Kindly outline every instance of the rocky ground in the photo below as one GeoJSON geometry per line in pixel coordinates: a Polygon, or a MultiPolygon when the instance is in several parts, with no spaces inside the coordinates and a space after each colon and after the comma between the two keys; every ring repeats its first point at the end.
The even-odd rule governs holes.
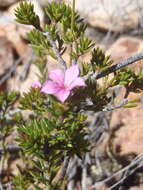
{"type": "MultiPolygon", "coordinates": [[[[89,37],[95,40],[97,45],[101,47],[108,54],[110,54],[112,59],[116,62],[123,60],[135,54],[143,51],[143,0],[77,0],[76,7],[80,12],[81,15],[89,25],[88,29],[86,33],[89,37]]],[[[37,70],[35,66],[31,64],[33,57],[32,49],[28,46],[26,34],[32,28],[18,24],[14,20],[14,10],[19,0],[0,0],[0,69],[0,91],[9,90],[19,90],[21,93],[26,92],[36,78],[37,70]]],[[[98,151],[93,149],[93,153],[101,152],[105,150],[106,142],[110,142],[113,155],[111,155],[113,161],[117,166],[119,168],[130,164],[134,157],[143,154],[143,106],[141,102],[140,106],[130,109],[119,109],[110,113],[110,121],[107,116],[111,133],[109,138],[109,134],[104,136],[104,142],[98,147],[98,151]]],[[[133,175],[127,181],[123,181],[121,188],[117,187],[112,190],[143,190],[143,180],[142,171],[137,172],[133,175]]],[[[45,0],[31,0],[34,4],[35,10],[40,17],[42,23],[44,24],[45,20],[43,12],[43,8],[47,1],[45,0]]],[[[97,176],[94,163],[91,168],[93,177],[95,181],[99,181],[96,185],[96,189],[101,190],[111,189],[103,183],[99,182],[104,180],[104,176],[99,176],[102,178],[96,180],[97,176]]],[[[143,60],[132,65],[131,67],[135,69],[139,69],[143,67],[143,60]]],[[[137,94],[133,93],[129,93],[129,99],[140,97],[142,98],[142,92],[137,94]]],[[[105,164],[103,160],[99,163],[103,164],[102,169],[108,167],[111,160],[105,164]]],[[[17,164],[13,163],[13,171],[15,175],[17,174],[16,165],[17,164]]],[[[120,98],[121,98],[124,90],[121,86],[120,93],[120,98]]],[[[103,120],[104,115],[96,118],[103,120]]],[[[93,120],[93,116],[91,115],[90,121],[93,120]]],[[[12,137],[9,143],[13,143],[12,137]]],[[[97,120],[93,122],[96,124],[97,120]]]]}

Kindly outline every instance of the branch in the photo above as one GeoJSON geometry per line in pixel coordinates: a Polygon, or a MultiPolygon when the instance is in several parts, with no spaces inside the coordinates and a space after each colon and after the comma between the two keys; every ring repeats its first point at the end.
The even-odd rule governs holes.
{"type": "Polygon", "coordinates": [[[123,99],[119,104],[114,106],[110,104],[104,107],[102,111],[106,112],[107,111],[112,111],[116,109],[118,109],[122,107],[128,103],[128,100],[127,99],[123,99]]]}
{"type": "Polygon", "coordinates": [[[41,32],[44,33],[42,34],[46,36],[53,48],[55,54],[57,58],[59,63],[66,69],[67,68],[66,63],[61,56],[57,46],[55,42],[56,41],[53,41],[51,37],[49,32],[41,32]]]}
{"type": "MultiPolygon", "coordinates": [[[[129,171],[129,173],[125,178],[125,176],[119,180],[118,180],[117,184],[116,182],[113,186],[111,186],[110,190],[114,188],[113,187],[117,186],[118,185],[124,181],[125,179],[139,168],[142,167],[143,155],[142,153],[136,157],[132,161],[129,165],[118,171],[109,177],[101,181],[100,184],[104,184],[110,181],[114,178],[121,175],[125,172],[129,171]]],[[[97,186],[97,184],[96,183],[91,187],[96,188],[97,186]]]]}
{"type": "Polygon", "coordinates": [[[13,73],[13,71],[14,73],[17,67],[21,62],[23,59],[24,58],[27,56],[27,52],[25,52],[22,56],[17,59],[11,67],[8,72],[7,72],[1,77],[0,78],[0,85],[2,85],[5,81],[9,79],[13,73]]]}
{"type": "Polygon", "coordinates": [[[32,55],[30,59],[27,64],[25,64],[24,68],[19,78],[20,78],[21,81],[27,80],[25,79],[27,78],[30,71],[30,68],[32,64],[33,59],[34,61],[35,55],[32,51],[32,55]]]}
{"type": "Polygon", "coordinates": [[[95,79],[98,79],[103,77],[122,68],[133,63],[142,59],[143,59],[143,53],[138,53],[140,54],[137,54],[133,56],[132,56],[129,58],[114,65],[104,70],[94,74],[93,75],[92,77],[95,79]]]}
{"type": "Polygon", "coordinates": [[[69,163],[70,157],[65,157],[64,161],[61,172],[59,180],[61,180],[65,177],[67,169],[69,163]]]}
{"type": "Polygon", "coordinates": [[[20,64],[22,60],[21,57],[20,57],[11,67],[8,72],[1,77],[0,78],[0,85],[1,85],[7,80],[11,77],[12,73],[16,70],[17,65],[19,65],[20,64]]]}
{"type": "Polygon", "coordinates": [[[53,181],[54,182],[60,181],[63,180],[66,174],[68,165],[69,163],[70,157],[66,156],[63,163],[62,167],[57,174],[53,181]]]}
{"type": "Polygon", "coordinates": [[[124,176],[118,181],[110,187],[110,190],[112,190],[117,186],[122,184],[125,180],[139,169],[142,168],[143,164],[140,164],[140,165],[131,170],[132,171],[127,171],[127,174],[124,176]],[[129,173],[128,174],[128,172],[129,172],[129,173]]]}

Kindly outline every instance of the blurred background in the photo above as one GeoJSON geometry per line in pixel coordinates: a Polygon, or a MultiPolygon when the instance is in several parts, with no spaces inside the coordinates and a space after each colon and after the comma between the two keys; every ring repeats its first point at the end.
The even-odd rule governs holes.
{"type": "MultiPolygon", "coordinates": [[[[81,17],[88,26],[86,33],[87,36],[95,41],[97,47],[102,48],[106,53],[106,54],[111,56],[115,63],[124,60],[129,57],[143,51],[143,0],[76,0],[76,8],[79,12],[81,17]]],[[[29,45],[26,34],[31,30],[31,26],[22,25],[15,22],[14,10],[20,1],[16,0],[0,0],[0,91],[18,90],[21,94],[27,91],[31,85],[37,78],[37,74],[38,72],[36,66],[31,64],[34,57],[32,50],[29,45]]],[[[98,123],[106,128],[110,127],[113,130],[111,143],[114,154],[128,163],[130,159],[130,155],[140,155],[143,151],[143,105],[141,104],[133,109],[120,109],[108,114],[102,115],[98,114],[89,116],[89,120],[92,126],[97,125],[97,121],[101,120],[100,124],[98,123]]],[[[42,25],[48,22],[43,10],[49,0],[30,0],[34,5],[35,12],[40,16],[42,25]]],[[[131,184],[125,189],[134,190],[143,190],[143,176],[139,173],[140,176],[135,178],[139,182],[131,184]]],[[[133,69],[138,70],[143,67],[143,61],[139,61],[131,66],[133,69]]],[[[120,85],[118,92],[119,97],[118,102],[122,99],[125,89],[120,85]]],[[[142,93],[129,93],[129,99],[141,97],[142,99],[142,93]]],[[[13,163],[12,168],[13,175],[17,175],[18,171],[15,163],[13,163]]],[[[14,138],[10,137],[8,140],[9,144],[14,144],[14,138]]],[[[104,141],[107,141],[106,132],[100,131],[100,133],[104,134],[104,141]]],[[[97,130],[94,131],[93,139],[97,138],[97,130]]],[[[101,153],[104,148],[106,143],[99,147],[101,153]]],[[[71,4],[72,0],[66,0],[66,4],[71,4]]],[[[89,60],[89,55],[85,56],[85,60],[89,60]]],[[[123,165],[125,164],[120,160],[123,165]]],[[[66,60],[66,55],[64,55],[66,60]]]]}

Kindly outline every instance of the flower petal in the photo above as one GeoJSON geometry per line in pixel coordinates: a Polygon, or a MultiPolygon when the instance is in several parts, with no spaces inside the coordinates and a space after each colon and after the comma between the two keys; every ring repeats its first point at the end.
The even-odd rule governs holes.
{"type": "Polygon", "coordinates": [[[77,65],[74,65],[72,66],[65,71],[65,78],[64,83],[66,87],[67,85],[67,87],[78,77],[79,73],[79,69],[77,65]]]}
{"type": "Polygon", "coordinates": [[[53,70],[49,72],[49,75],[48,75],[51,80],[57,83],[62,86],[64,82],[64,72],[62,70],[58,69],[54,70],[53,70]]]}
{"type": "Polygon", "coordinates": [[[64,89],[59,90],[57,93],[53,94],[62,102],[63,102],[67,99],[70,94],[70,90],[64,89]]]}
{"type": "Polygon", "coordinates": [[[70,85],[68,88],[71,90],[76,87],[82,86],[86,86],[85,82],[84,81],[81,77],[77,77],[70,85]]]}
{"type": "Polygon", "coordinates": [[[42,85],[41,84],[39,81],[36,81],[32,83],[31,87],[37,89],[37,88],[41,88],[42,85]]]}
{"type": "Polygon", "coordinates": [[[59,85],[52,81],[46,81],[43,85],[42,90],[41,88],[41,92],[48,94],[53,94],[57,93],[60,89],[59,85]]]}

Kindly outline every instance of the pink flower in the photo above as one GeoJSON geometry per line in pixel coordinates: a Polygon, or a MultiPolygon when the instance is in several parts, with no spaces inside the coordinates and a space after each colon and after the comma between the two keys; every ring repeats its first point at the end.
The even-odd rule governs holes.
{"type": "Polygon", "coordinates": [[[79,76],[79,69],[77,65],[75,65],[68,68],[65,72],[62,70],[58,69],[54,70],[49,73],[49,79],[51,80],[47,80],[44,84],[41,90],[41,92],[48,94],[51,94],[55,96],[62,102],[63,102],[67,99],[71,92],[73,88],[81,86],[86,86],[84,81],[81,77],[77,77],[79,76]]]}
{"type": "Polygon", "coordinates": [[[38,89],[36,88],[41,88],[42,86],[40,82],[38,81],[34,82],[33,82],[31,86],[33,88],[38,89]]]}

